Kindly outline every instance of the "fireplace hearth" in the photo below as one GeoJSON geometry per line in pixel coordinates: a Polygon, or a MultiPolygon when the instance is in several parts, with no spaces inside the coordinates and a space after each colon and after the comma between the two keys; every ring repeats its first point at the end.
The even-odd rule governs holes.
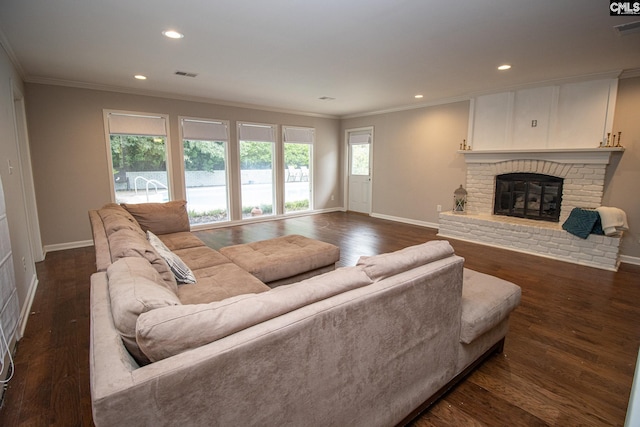
{"type": "Polygon", "coordinates": [[[535,173],[509,173],[496,176],[494,214],[546,221],[559,222],[562,194],[563,179],[555,176],[535,173]]]}
{"type": "Polygon", "coordinates": [[[466,188],[468,195],[465,215],[458,215],[453,212],[441,212],[439,216],[439,236],[460,239],[490,245],[614,271],[618,269],[620,237],[591,235],[585,240],[564,231],[561,226],[575,207],[599,207],[602,203],[606,169],[612,154],[621,155],[624,148],[614,148],[587,149],[463,151],[467,167],[466,188]],[[499,194],[495,194],[497,179],[514,174],[516,183],[500,184],[499,194]],[[544,175],[552,177],[550,181],[538,178],[544,175]],[[518,182],[529,181],[529,189],[518,182]],[[501,212],[495,212],[496,205],[500,208],[501,212]]]}

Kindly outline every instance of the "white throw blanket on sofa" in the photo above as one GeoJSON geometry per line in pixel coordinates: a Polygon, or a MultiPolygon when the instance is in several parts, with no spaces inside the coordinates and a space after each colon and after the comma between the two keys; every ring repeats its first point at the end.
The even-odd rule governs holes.
{"type": "Polygon", "coordinates": [[[601,217],[602,227],[606,236],[616,236],[621,234],[621,232],[629,229],[626,214],[622,209],[611,207],[602,206],[595,209],[601,217]]]}

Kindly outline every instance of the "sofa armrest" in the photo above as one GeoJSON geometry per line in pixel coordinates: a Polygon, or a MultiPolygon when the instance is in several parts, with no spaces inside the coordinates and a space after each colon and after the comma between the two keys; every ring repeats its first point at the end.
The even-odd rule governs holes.
{"type": "Polygon", "coordinates": [[[521,297],[521,287],[502,279],[465,268],[462,295],[462,313],[460,339],[462,343],[469,344],[479,337],[497,326],[507,319],[512,311],[519,305],[521,297]]]}
{"type": "Polygon", "coordinates": [[[96,265],[97,271],[105,271],[111,263],[111,257],[110,248],[103,221],[97,210],[90,210],[89,213],[90,225],[91,225],[96,256],[96,265]]]}
{"type": "Polygon", "coordinates": [[[90,345],[90,386],[94,418],[101,419],[100,412],[105,410],[111,406],[111,396],[125,390],[133,385],[132,372],[139,367],[125,348],[119,334],[114,325],[111,310],[106,272],[98,272],[91,275],[91,289],[90,304],[91,308],[90,345]]]}

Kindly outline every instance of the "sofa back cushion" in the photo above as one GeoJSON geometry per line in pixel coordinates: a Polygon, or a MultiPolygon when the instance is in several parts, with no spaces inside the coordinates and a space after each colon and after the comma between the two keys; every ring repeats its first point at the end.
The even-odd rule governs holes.
{"type": "Polygon", "coordinates": [[[149,230],[154,234],[158,235],[190,231],[190,225],[185,200],[181,200],[162,203],[147,203],[135,204],[123,203],[122,207],[128,211],[136,220],[140,225],[141,229],[145,232],[149,230]]]}
{"type": "Polygon", "coordinates": [[[363,256],[359,258],[357,265],[362,267],[371,280],[378,281],[410,269],[454,255],[454,251],[450,244],[446,241],[431,241],[426,243],[405,248],[399,251],[372,256],[363,256]]]}
{"type": "Polygon", "coordinates": [[[144,235],[132,230],[125,229],[121,229],[111,234],[108,238],[113,263],[121,258],[130,257],[137,257],[142,258],[156,270],[159,274],[165,287],[172,292],[177,294],[177,283],[174,275],[166,261],[161,257],[151,245],[144,235]]]}
{"type": "Polygon", "coordinates": [[[157,361],[190,349],[196,348],[260,323],[307,305],[347,291],[371,284],[371,281],[361,269],[354,267],[340,269],[293,284],[281,286],[263,293],[242,295],[207,304],[196,304],[166,307],[144,313],[139,316],[137,324],[137,341],[140,348],[151,361],[157,361]]]}
{"type": "Polygon", "coordinates": [[[148,363],[148,359],[140,350],[136,342],[136,323],[139,315],[153,309],[170,306],[176,306],[181,304],[175,293],[166,288],[162,279],[157,271],[144,258],[136,257],[125,257],[116,261],[108,267],[107,272],[108,284],[112,315],[116,327],[121,336],[125,346],[140,364],[148,363]]]}
{"type": "Polygon", "coordinates": [[[119,205],[114,203],[110,203],[105,205],[97,211],[102,220],[106,235],[108,236],[117,231],[122,229],[126,229],[135,231],[144,236],[144,234],[138,223],[132,215],[119,205]]]}

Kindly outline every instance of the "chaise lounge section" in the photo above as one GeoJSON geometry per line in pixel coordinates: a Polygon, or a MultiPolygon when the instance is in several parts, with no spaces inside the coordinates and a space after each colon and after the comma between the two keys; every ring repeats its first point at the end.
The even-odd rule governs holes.
{"type": "MultiPolygon", "coordinates": [[[[182,284],[167,275],[167,269],[138,237],[145,238],[144,223],[124,207],[112,204],[90,213],[96,247],[97,272],[91,277],[91,392],[95,425],[253,425],[260,426],[339,425],[388,426],[406,422],[492,352],[500,350],[508,328],[508,316],[520,301],[520,288],[512,283],[466,269],[447,241],[429,242],[392,253],[360,258],[356,266],[340,268],[289,284],[270,287],[249,271],[251,266],[236,260],[248,248],[235,249],[208,254],[187,230],[175,230],[161,218],[183,217],[184,204],[170,202],[171,212],[149,216],[159,223],[146,230],[155,230],[168,249],[191,268],[197,283],[182,284]],[[196,302],[195,292],[181,290],[201,286],[206,298],[196,302]],[[127,250],[117,249],[124,237],[114,238],[119,233],[130,239],[127,250]],[[232,279],[227,273],[230,267],[245,279],[232,279]],[[226,290],[212,297],[215,284],[226,290]],[[216,265],[204,267],[210,255],[216,265]]],[[[278,259],[249,247],[250,258],[278,259]]],[[[307,274],[282,267],[294,275],[307,274]]],[[[312,271],[324,268],[307,265],[312,271]]]]}

